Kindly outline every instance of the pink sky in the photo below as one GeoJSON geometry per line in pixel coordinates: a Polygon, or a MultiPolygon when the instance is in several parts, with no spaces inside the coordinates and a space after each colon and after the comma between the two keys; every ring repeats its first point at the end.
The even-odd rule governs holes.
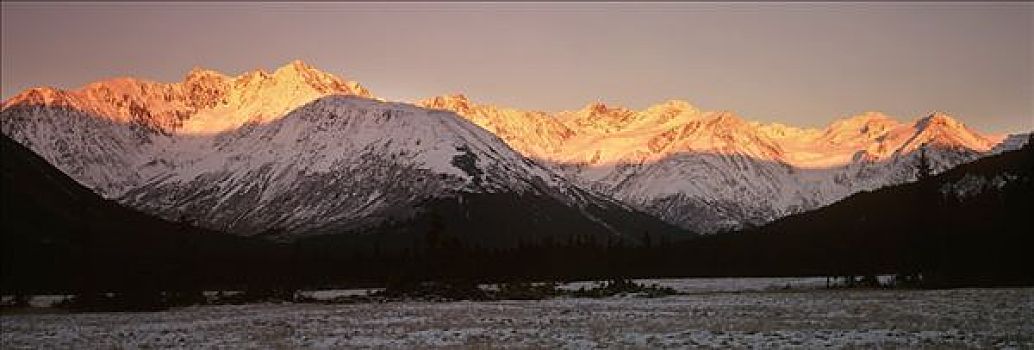
{"type": "Polygon", "coordinates": [[[143,3],[2,3],[2,91],[4,99],[26,88],[42,85],[71,88],[106,77],[130,75],[160,81],[178,81],[193,66],[200,65],[233,74],[256,68],[271,69],[299,58],[325,71],[363,83],[381,98],[409,101],[459,91],[478,101],[526,109],[555,110],[575,109],[596,100],[637,109],[677,97],[703,108],[732,110],[748,119],[820,127],[833,119],[874,109],[908,120],[941,109],[980,130],[993,133],[1031,131],[1034,124],[1034,3],[731,3],[556,3],[326,3],[292,4],[258,3],[185,4],[143,3]]]}

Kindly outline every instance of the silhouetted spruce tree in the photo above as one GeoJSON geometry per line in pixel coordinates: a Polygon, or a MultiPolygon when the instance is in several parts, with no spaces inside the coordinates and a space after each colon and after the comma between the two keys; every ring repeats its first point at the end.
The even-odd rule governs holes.
{"type": "Polygon", "coordinates": [[[918,216],[915,220],[915,227],[911,235],[917,237],[911,240],[910,255],[920,260],[909,263],[910,267],[898,276],[900,280],[912,284],[923,283],[922,277],[931,275],[937,267],[942,256],[943,236],[934,225],[935,221],[933,217],[938,201],[936,186],[933,179],[933,167],[927,154],[927,143],[919,146],[919,156],[916,162],[916,177],[917,181],[916,206],[918,216]]]}
{"type": "Polygon", "coordinates": [[[933,172],[932,166],[926,153],[926,146],[924,143],[919,149],[920,154],[919,155],[916,166],[916,175],[917,181],[921,181],[927,179],[931,177],[933,172]]]}

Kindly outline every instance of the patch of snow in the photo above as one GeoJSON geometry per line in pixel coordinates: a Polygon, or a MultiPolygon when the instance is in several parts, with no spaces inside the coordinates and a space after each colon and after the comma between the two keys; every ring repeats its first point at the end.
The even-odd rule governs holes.
{"type": "Polygon", "coordinates": [[[407,302],[356,304],[259,304],[189,307],[160,312],[56,314],[52,313],[0,314],[0,344],[3,348],[212,347],[483,347],[586,348],[590,347],[673,348],[715,347],[730,348],[906,347],[993,348],[1034,348],[1034,288],[1012,288],[932,290],[846,290],[796,289],[788,291],[753,291],[758,286],[772,283],[755,281],[712,281],[701,284],[690,280],[670,283],[678,285],[743,285],[749,291],[710,293],[654,298],[559,299],[528,301],[470,302],[407,302]]]}

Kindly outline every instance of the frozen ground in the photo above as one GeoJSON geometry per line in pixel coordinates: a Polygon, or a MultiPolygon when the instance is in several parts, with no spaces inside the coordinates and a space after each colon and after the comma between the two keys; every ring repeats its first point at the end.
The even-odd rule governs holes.
{"type": "Polygon", "coordinates": [[[126,348],[147,347],[320,348],[357,346],[366,347],[470,347],[503,346],[544,348],[637,347],[845,347],[1034,348],[1034,288],[1008,289],[966,289],[923,291],[877,290],[817,290],[818,279],[802,279],[787,292],[758,286],[786,286],[783,279],[720,279],[716,280],[671,280],[655,282],[700,294],[659,298],[558,299],[541,301],[459,302],[443,303],[415,302],[337,305],[295,304],[265,304],[191,307],[151,313],[105,313],[83,314],[47,313],[3,314],[1,348],[126,348]]]}

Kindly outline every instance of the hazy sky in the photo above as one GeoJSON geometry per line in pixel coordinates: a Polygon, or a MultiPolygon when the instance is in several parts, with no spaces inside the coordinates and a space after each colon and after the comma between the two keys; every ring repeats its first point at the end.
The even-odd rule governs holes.
{"type": "Polygon", "coordinates": [[[256,68],[272,69],[297,58],[336,75],[361,82],[382,98],[408,101],[459,91],[475,100],[525,109],[553,110],[576,109],[596,100],[638,109],[673,98],[685,99],[702,108],[732,110],[749,120],[776,121],[803,126],[821,126],[835,118],[875,109],[909,120],[935,110],[948,111],[979,130],[990,132],[1030,131],[1034,126],[1034,3],[743,3],[721,4],[697,3],[322,3],[300,4],[246,3],[205,4],[121,3],[4,3],[2,9],[2,94],[5,99],[25,88],[41,85],[74,88],[105,77],[131,75],[159,81],[179,81],[192,66],[199,65],[233,74],[256,68]]]}

